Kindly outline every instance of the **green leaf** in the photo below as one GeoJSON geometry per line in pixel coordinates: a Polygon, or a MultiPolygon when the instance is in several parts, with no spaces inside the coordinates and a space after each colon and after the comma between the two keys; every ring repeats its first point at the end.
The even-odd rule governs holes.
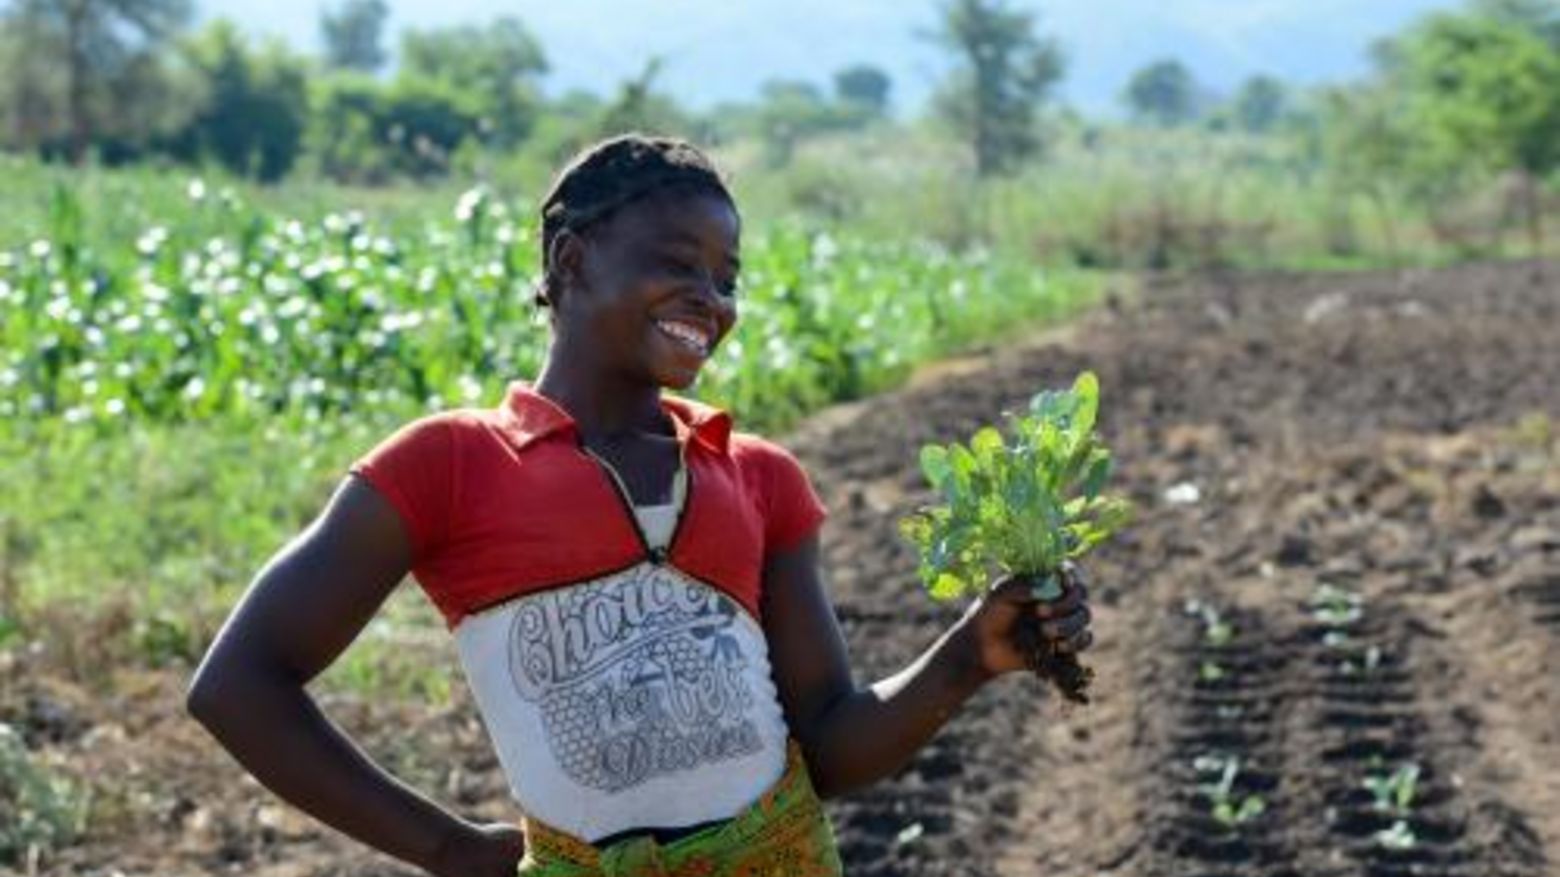
{"type": "Polygon", "coordinates": [[[1004,443],[1001,435],[995,428],[985,427],[976,432],[971,441],[970,446],[977,460],[987,467],[995,465],[1004,448],[1004,443]]]}
{"type": "Polygon", "coordinates": [[[1097,497],[1101,492],[1110,475],[1112,466],[1109,452],[1097,451],[1092,455],[1082,487],[1083,496],[1091,500],[1097,497]]]}
{"type": "Polygon", "coordinates": [[[1072,416],[1072,429],[1080,433],[1091,433],[1096,424],[1099,400],[1099,387],[1097,378],[1093,372],[1085,371],[1076,378],[1072,392],[1075,399],[1075,406],[1072,416]]]}
{"type": "Polygon", "coordinates": [[[930,595],[937,600],[951,600],[962,596],[967,588],[966,581],[950,573],[945,572],[938,575],[930,587],[930,595]]]}
{"type": "Polygon", "coordinates": [[[928,483],[935,489],[939,489],[951,473],[951,468],[947,449],[938,445],[927,445],[921,449],[919,459],[920,468],[928,483]]]}

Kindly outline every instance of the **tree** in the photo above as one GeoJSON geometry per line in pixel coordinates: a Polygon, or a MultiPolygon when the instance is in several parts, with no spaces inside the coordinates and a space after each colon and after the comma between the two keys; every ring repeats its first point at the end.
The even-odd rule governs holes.
{"type": "Polygon", "coordinates": [[[104,117],[117,107],[113,86],[118,85],[122,97],[127,76],[142,81],[155,70],[154,56],[188,21],[192,12],[189,0],[14,0],[3,18],[3,31],[13,41],[8,54],[28,72],[26,81],[15,84],[34,87],[25,99],[37,109],[58,104],[70,159],[79,162],[96,136],[105,131],[104,117]],[[50,96],[49,67],[58,67],[58,77],[52,84],[59,89],[50,96]]]}
{"type": "Polygon", "coordinates": [[[945,117],[968,138],[974,152],[978,175],[990,176],[1012,169],[1020,160],[1037,152],[1043,144],[1036,125],[1036,112],[1047,100],[1064,71],[1064,57],[1056,41],[1036,35],[1034,15],[1012,8],[1007,0],[950,0],[942,5],[940,27],[931,37],[954,55],[956,67],[938,95],[938,108],[945,117]]]}
{"type": "Polygon", "coordinates": [[[1231,108],[1236,122],[1244,130],[1254,133],[1263,133],[1272,129],[1283,117],[1287,111],[1288,93],[1283,83],[1272,76],[1255,75],[1245,81],[1236,95],[1231,108]]]}
{"type": "Polygon", "coordinates": [[[1471,7],[1475,13],[1503,23],[1513,25],[1530,31],[1560,52],[1560,0],[1475,0],[1471,7]]]}
{"type": "Polygon", "coordinates": [[[1197,86],[1189,69],[1178,60],[1166,59],[1151,63],[1133,75],[1123,96],[1135,118],[1169,127],[1192,121],[1197,116],[1197,86]]]}
{"type": "Polygon", "coordinates": [[[503,17],[488,25],[406,31],[402,39],[401,79],[427,78],[471,97],[480,114],[479,126],[491,143],[502,148],[516,145],[528,135],[536,119],[540,102],[535,81],[549,69],[540,43],[518,18],[503,17]]]}
{"type": "Polygon", "coordinates": [[[878,68],[862,64],[852,66],[839,71],[834,76],[835,93],[841,102],[857,109],[869,116],[880,117],[888,111],[892,82],[888,75],[878,68]]]}
{"type": "Polygon", "coordinates": [[[322,12],[320,24],[327,65],[334,68],[373,73],[382,68],[388,59],[382,43],[384,30],[389,14],[389,8],[385,0],[347,0],[333,12],[328,10],[322,12]]]}
{"type": "Polygon", "coordinates": [[[1451,167],[1478,167],[1497,172],[1516,172],[1526,194],[1529,234],[1536,254],[1543,249],[1541,180],[1560,165],[1560,53],[1530,29],[1486,14],[1448,14],[1432,15],[1399,42],[1395,72],[1406,95],[1413,124],[1431,160],[1451,167]]]}
{"type": "Polygon", "coordinates": [[[208,82],[206,101],[175,143],[175,153],[188,160],[208,154],[236,173],[249,175],[266,182],[277,180],[291,169],[301,150],[308,110],[307,67],[304,60],[292,54],[280,43],[272,42],[257,49],[250,46],[231,22],[217,19],[187,43],[184,54],[208,82]]]}

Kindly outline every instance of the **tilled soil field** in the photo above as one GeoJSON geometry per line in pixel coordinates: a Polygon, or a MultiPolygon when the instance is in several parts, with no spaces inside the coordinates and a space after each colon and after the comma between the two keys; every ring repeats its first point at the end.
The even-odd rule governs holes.
{"type": "MultiPolygon", "coordinates": [[[[832,807],[850,874],[1190,877],[1399,877],[1541,877],[1560,873],[1560,429],[1560,269],[1514,265],[1372,275],[1239,276],[1150,281],[1132,302],[1106,308],[1067,332],[936,369],[901,392],[825,413],[789,437],[834,511],[825,540],[832,591],[863,682],[902,667],[958,614],[923,597],[894,521],[925,497],[913,460],[922,442],[958,438],[1086,367],[1101,375],[1105,432],[1120,460],[1118,484],[1139,506],[1135,525],[1091,562],[1096,607],[1095,704],[1068,710],[1031,678],[1009,677],[990,686],[900,775],[832,807]],[[1387,779],[1417,769],[1411,795],[1387,779]]],[[[91,784],[99,801],[85,843],[35,865],[38,873],[98,875],[408,875],[414,872],[323,830],[266,795],[181,714],[181,673],[120,673],[109,694],[86,692],[26,655],[12,655],[5,668],[0,720],[14,723],[45,760],[91,784]]],[[[503,782],[471,703],[458,694],[449,710],[325,698],[324,709],[397,774],[472,817],[510,818],[503,782]]]]}

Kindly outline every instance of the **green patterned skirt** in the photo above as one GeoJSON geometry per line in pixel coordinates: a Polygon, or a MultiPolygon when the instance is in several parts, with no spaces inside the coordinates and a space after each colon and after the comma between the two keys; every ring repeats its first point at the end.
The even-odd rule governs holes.
{"type": "Polygon", "coordinates": [[[788,744],[787,769],[780,779],[755,802],[730,820],[662,845],[648,835],[635,836],[601,848],[529,818],[523,821],[528,850],[517,871],[521,877],[840,877],[843,872],[832,829],[809,778],[799,747],[793,740],[788,744]]]}

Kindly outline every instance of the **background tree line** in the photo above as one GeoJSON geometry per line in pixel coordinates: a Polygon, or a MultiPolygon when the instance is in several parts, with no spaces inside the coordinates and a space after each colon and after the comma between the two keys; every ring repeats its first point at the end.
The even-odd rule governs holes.
{"type": "MultiPolygon", "coordinates": [[[[322,54],[311,58],[278,41],[254,40],[222,20],[195,29],[193,0],[10,0],[0,11],[0,146],[65,161],[217,163],[237,174],[268,182],[299,171],[360,184],[438,176],[488,156],[529,149],[554,157],[591,138],[627,128],[667,129],[716,143],[746,138],[760,143],[767,163],[784,166],[808,138],[884,125],[929,126],[965,145],[977,175],[1007,175],[1043,159],[1049,144],[1071,127],[1097,136],[1111,125],[1082,119],[1055,100],[1069,57],[1036,16],[1008,0],[943,0],[932,40],[947,53],[948,71],[923,119],[893,118],[893,82],[870,64],[838,70],[825,86],[805,80],[775,80],[749,101],[694,114],[657,87],[658,60],[607,96],[578,92],[547,98],[541,88],[550,67],[545,48],[523,22],[510,16],[479,25],[405,30],[397,36],[392,69],[387,0],[339,0],[320,17],[322,54]]],[[[1461,8],[1429,15],[1375,48],[1372,74],[1358,82],[1324,89],[1297,89],[1268,74],[1253,76],[1232,94],[1219,95],[1176,58],[1153,59],[1123,85],[1121,102],[1131,126],[1233,132],[1293,140],[1334,176],[1365,191],[1433,199],[1471,176],[1506,175],[1528,200],[1532,235],[1541,236],[1543,191],[1560,164],[1560,0],[1471,0],[1461,8]]]]}

